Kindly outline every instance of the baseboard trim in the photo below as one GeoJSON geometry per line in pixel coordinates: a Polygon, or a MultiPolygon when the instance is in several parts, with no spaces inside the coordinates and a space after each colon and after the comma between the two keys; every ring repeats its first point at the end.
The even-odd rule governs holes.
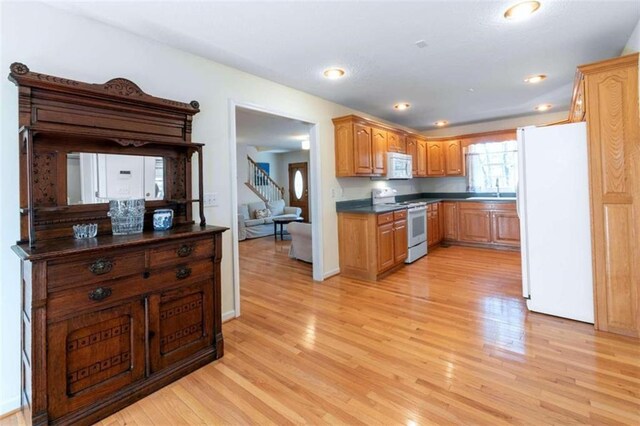
{"type": "Polygon", "coordinates": [[[20,398],[21,397],[17,396],[0,402],[0,420],[4,418],[8,417],[20,411],[22,407],[20,405],[20,398]]]}
{"type": "Polygon", "coordinates": [[[223,323],[233,319],[236,318],[235,310],[231,310],[222,314],[222,321],[223,323]]]}
{"type": "Polygon", "coordinates": [[[324,279],[327,279],[333,276],[340,274],[340,269],[338,268],[335,269],[327,272],[323,275],[324,279]]]}

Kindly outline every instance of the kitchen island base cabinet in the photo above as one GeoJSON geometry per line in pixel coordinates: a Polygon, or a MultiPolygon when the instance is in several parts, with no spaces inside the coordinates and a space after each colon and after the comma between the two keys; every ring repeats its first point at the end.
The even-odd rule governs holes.
{"type": "Polygon", "coordinates": [[[403,265],[408,253],[407,228],[406,210],[376,214],[338,212],[338,218],[340,269],[341,274],[349,277],[376,280],[403,265]]]}
{"type": "Polygon", "coordinates": [[[488,202],[444,201],[443,205],[444,217],[444,242],[450,244],[457,244],[499,249],[516,250],[520,249],[520,234],[519,219],[516,211],[515,202],[488,202]]]}

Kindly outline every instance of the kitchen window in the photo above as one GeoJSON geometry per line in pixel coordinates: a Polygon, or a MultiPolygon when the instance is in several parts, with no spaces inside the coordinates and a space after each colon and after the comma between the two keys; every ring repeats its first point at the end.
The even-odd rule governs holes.
{"type": "Polygon", "coordinates": [[[494,142],[469,145],[467,149],[467,191],[472,192],[482,193],[497,192],[499,186],[499,192],[515,192],[516,190],[518,175],[518,169],[517,140],[502,142],[494,142]]]}

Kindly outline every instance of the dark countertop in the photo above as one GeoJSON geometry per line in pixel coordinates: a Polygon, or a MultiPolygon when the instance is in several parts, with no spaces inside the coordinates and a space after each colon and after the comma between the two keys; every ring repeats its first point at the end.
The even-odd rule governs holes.
{"type": "MultiPolygon", "coordinates": [[[[413,201],[420,201],[429,204],[445,201],[466,202],[497,203],[515,203],[515,199],[509,199],[510,196],[515,196],[515,194],[505,194],[502,199],[498,198],[484,199],[470,199],[473,197],[490,197],[491,194],[474,194],[470,195],[465,193],[440,193],[436,194],[413,194],[397,196],[396,198],[398,202],[413,201]]],[[[371,205],[371,199],[359,199],[340,202],[336,202],[336,212],[343,212],[369,214],[377,214],[406,209],[406,206],[388,205],[371,205]]]]}

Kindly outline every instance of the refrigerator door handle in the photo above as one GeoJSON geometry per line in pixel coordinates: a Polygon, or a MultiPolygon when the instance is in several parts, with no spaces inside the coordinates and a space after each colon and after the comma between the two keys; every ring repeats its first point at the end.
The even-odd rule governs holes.
{"type": "Polygon", "coordinates": [[[518,184],[516,186],[516,211],[518,218],[521,218],[520,211],[520,205],[519,186],[519,181],[518,184]]]}

